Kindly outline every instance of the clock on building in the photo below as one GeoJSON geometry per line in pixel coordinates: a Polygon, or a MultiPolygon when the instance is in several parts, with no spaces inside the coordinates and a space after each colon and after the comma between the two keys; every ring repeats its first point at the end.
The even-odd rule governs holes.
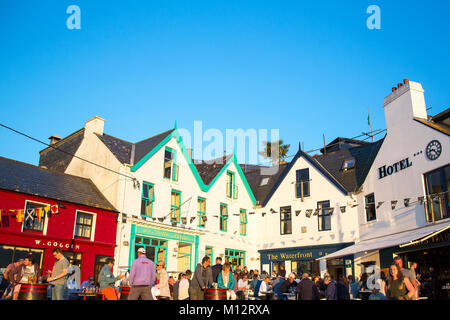
{"type": "Polygon", "coordinates": [[[440,155],[442,150],[442,147],[439,141],[437,140],[432,140],[427,146],[425,152],[426,150],[426,155],[429,160],[433,160],[437,159],[440,155]]]}

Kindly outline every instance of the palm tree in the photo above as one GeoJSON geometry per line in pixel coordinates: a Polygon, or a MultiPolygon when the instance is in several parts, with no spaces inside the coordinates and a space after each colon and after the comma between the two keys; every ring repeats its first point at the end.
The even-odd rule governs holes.
{"type": "Polygon", "coordinates": [[[270,158],[273,164],[277,161],[280,163],[280,161],[284,161],[286,159],[288,151],[289,151],[290,144],[284,144],[282,139],[275,142],[265,141],[264,140],[265,148],[261,151],[258,153],[263,156],[265,159],[270,158]],[[272,152],[272,150],[275,151],[278,149],[278,153],[276,152],[272,152]]]}

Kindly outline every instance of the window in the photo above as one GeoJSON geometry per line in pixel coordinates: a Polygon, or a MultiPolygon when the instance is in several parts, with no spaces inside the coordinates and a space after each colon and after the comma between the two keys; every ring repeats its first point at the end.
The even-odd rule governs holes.
{"type": "Polygon", "coordinates": [[[144,248],[146,252],[146,257],[156,263],[158,261],[163,261],[167,266],[167,255],[168,241],[160,239],[143,237],[141,236],[136,236],[135,241],[135,259],[137,256],[137,250],[140,248],[144,248]]]}
{"type": "Polygon", "coordinates": [[[171,219],[174,223],[176,221],[177,223],[180,222],[181,204],[181,193],[180,191],[172,190],[171,195],[171,219]]]}
{"type": "Polygon", "coordinates": [[[91,239],[91,235],[93,226],[93,216],[94,215],[81,212],[77,212],[75,231],[74,237],[79,238],[91,239]]]}
{"type": "Polygon", "coordinates": [[[192,248],[191,244],[185,243],[179,243],[178,247],[177,266],[177,272],[184,272],[189,269],[190,269],[191,259],[191,254],[192,248]]]}
{"type": "Polygon", "coordinates": [[[30,254],[34,256],[35,262],[42,268],[44,254],[44,250],[31,248],[13,246],[5,245],[0,245],[0,269],[5,268],[10,264],[26,257],[30,254]]]}
{"type": "Polygon", "coordinates": [[[366,196],[365,197],[365,202],[366,220],[367,222],[371,221],[376,220],[376,209],[375,202],[374,193],[372,193],[366,196]]]}
{"type": "Polygon", "coordinates": [[[168,147],[165,148],[164,159],[164,178],[169,180],[178,181],[178,166],[176,163],[176,151],[168,147]]]}
{"type": "Polygon", "coordinates": [[[240,235],[244,235],[244,237],[247,233],[247,214],[245,209],[240,209],[240,235]]]}
{"type": "Polygon", "coordinates": [[[348,159],[344,160],[343,164],[342,165],[341,170],[345,171],[351,169],[355,167],[355,159],[353,158],[348,159]]]}
{"type": "Polygon", "coordinates": [[[280,210],[280,234],[283,235],[288,234],[292,234],[292,221],[291,206],[286,206],[288,207],[281,207],[280,210]]]}
{"type": "Polygon", "coordinates": [[[227,231],[228,210],[228,209],[226,204],[220,204],[220,222],[219,220],[220,226],[220,231],[227,231]]]}
{"type": "Polygon", "coordinates": [[[235,184],[235,176],[233,172],[229,171],[227,171],[227,176],[226,193],[227,198],[236,199],[238,198],[237,186],[235,184]]]}
{"type": "Polygon", "coordinates": [[[450,217],[450,204],[449,200],[450,182],[450,164],[435,170],[424,175],[427,199],[426,200],[426,217],[428,222],[432,222],[450,217]]]}
{"type": "Polygon", "coordinates": [[[206,225],[205,219],[206,217],[206,199],[199,197],[198,200],[198,206],[197,210],[198,218],[198,226],[204,228],[206,225]]]}
{"type": "Polygon", "coordinates": [[[81,270],[82,264],[82,254],[78,252],[64,251],[63,250],[63,254],[69,262],[70,264],[77,265],[81,270]]]}
{"type": "Polygon", "coordinates": [[[154,198],[154,185],[150,183],[144,182],[143,183],[142,193],[141,206],[141,216],[148,217],[152,217],[153,206],[154,198]]]}
{"type": "Polygon", "coordinates": [[[213,260],[213,247],[209,246],[206,246],[205,249],[205,255],[209,257],[212,265],[214,263],[213,260]]]}
{"type": "Polygon", "coordinates": [[[303,200],[304,197],[306,197],[310,196],[310,185],[309,172],[309,168],[305,168],[307,169],[301,169],[296,171],[296,179],[295,190],[296,198],[300,198],[303,200]]]}
{"type": "Polygon", "coordinates": [[[233,271],[239,264],[242,268],[245,266],[246,252],[244,251],[229,249],[225,249],[225,263],[227,262],[231,264],[233,271]]]}
{"type": "Polygon", "coordinates": [[[264,186],[268,184],[269,180],[269,177],[264,177],[261,181],[260,186],[264,186]]]}
{"type": "Polygon", "coordinates": [[[26,202],[26,208],[24,212],[23,229],[24,230],[43,232],[46,216],[47,215],[43,213],[42,208],[48,207],[48,205],[41,204],[30,202],[26,202]],[[38,219],[38,213],[39,213],[41,213],[39,217],[38,219]],[[39,212],[37,209],[40,209],[39,212]]]}
{"type": "Polygon", "coordinates": [[[319,231],[327,231],[331,230],[331,214],[330,214],[328,209],[330,208],[330,200],[326,201],[317,202],[318,216],[318,227],[319,231]]]}

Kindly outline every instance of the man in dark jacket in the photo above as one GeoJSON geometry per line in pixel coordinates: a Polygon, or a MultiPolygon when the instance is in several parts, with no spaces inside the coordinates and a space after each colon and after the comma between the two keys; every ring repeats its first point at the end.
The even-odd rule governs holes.
{"type": "Polygon", "coordinates": [[[326,285],[326,289],[324,293],[325,295],[326,300],[337,300],[337,288],[336,281],[333,280],[331,276],[326,276],[324,279],[324,285],[326,285]]]}
{"type": "Polygon", "coordinates": [[[316,285],[312,280],[308,278],[308,274],[304,273],[301,280],[298,285],[296,290],[297,290],[299,296],[299,300],[318,300],[319,298],[319,294],[318,289],[316,285]]]}
{"type": "Polygon", "coordinates": [[[206,255],[202,260],[201,264],[199,263],[196,268],[192,279],[190,284],[189,291],[189,295],[191,300],[204,300],[204,291],[211,286],[213,281],[212,276],[212,271],[210,265],[210,258],[206,255]]]}
{"type": "Polygon", "coordinates": [[[217,257],[216,259],[216,263],[215,265],[211,267],[212,271],[212,274],[213,282],[215,282],[217,283],[218,276],[219,274],[222,270],[222,259],[221,257],[217,257]]]}

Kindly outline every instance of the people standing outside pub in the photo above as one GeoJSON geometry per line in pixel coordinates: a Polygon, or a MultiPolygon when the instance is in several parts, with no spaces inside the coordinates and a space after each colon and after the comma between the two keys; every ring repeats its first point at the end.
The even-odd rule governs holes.
{"type": "Polygon", "coordinates": [[[219,274],[222,270],[222,259],[221,257],[217,257],[216,259],[216,263],[215,265],[211,267],[212,271],[213,282],[217,283],[217,279],[219,274]]]}
{"type": "MultiPolygon", "coordinates": [[[[411,265],[410,270],[410,272],[412,276],[415,280],[415,284],[416,294],[415,299],[417,300],[419,296],[420,288],[421,284],[419,280],[419,275],[416,274],[417,266],[417,262],[413,262],[411,265]]],[[[414,282],[413,285],[414,287],[414,282]]]]}
{"type": "Polygon", "coordinates": [[[161,260],[157,262],[156,269],[157,272],[156,277],[157,280],[155,285],[152,289],[152,293],[155,298],[158,297],[159,300],[169,300],[170,298],[170,290],[168,281],[169,279],[167,271],[165,269],[165,265],[164,261],[161,260]]]}
{"type": "Polygon", "coordinates": [[[150,290],[151,286],[155,285],[156,277],[156,273],[154,263],[149,259],[145,255],[145,248],[139,248],[137,252],[137,257],[132,263],[128,280],[130,287],[130,292],[127,300],[138,300],[139,298],[142,300],[153,300],[150,290]]]}
{"type": "Polygon", "coordinates": [[[223,266],[222,271],[219,273],[218,278],[218,288],[221,289],[226,289],[227,291],[227,299],[230,300],[236,300],[236,295],[234,291],[235,283],[236,282],[232,273],[230,264],[227,261],[223,266]]]}
{"type": "Polygon", "coordinates": [[[14,292],[13,296],[13,300],[17,300],[20,290],[21,284],[25,284],[30,283],[30,278],[33,283],[37,281],[41,276],[41,270],[38,264],[35,263],[35,259],[33,255],[28,255],[24,260],[22,265],[17,268],[17,272],[15,278],[14,292]]]}
{"type": "Polygon", "coordinates": [[[337,293],[337,300],[350,300],[350,291],[349,284],[345,275],[341,274],[336,285],[337,293]]]}
{"type": "Polygon", "coordinates": [[[112,270],[115,260],[110,257],[106,258],[106,263],[103,267],[99,275],[99,284],[100,290],[107,300],[119,300],[120,296],[119,291],[115,287],[115,282],[125,277],[125,275],[121,275],[114,277],[112,270]]]}
{"type": "Polygon", "coordinates": [[[189,300],[189,291],[190,283],[191,271],[189,270],[187,270],[180,281],[178,289],[178,300],[189,300]]]}
{"type": "Polygon", "coordinates": [[[325,292],[324,290],[324,295],[327,301],[328,300],[337,300],[337,286],[336,281],[334,281],[330,275],[324,277],[323,283],[326,287],[325,292]]]}
{"type": "Polygon", "coordinates": [[[204,291],[211,286],[213,282],[212,275],[212,271],[210,265],[210,258],[206,255],[202,260],[202,262],[197,265],[192,279],[190,285],[189,290],[190,300],[204,300],[204,291]]]}
{"type": "Polygon", "coordinates": [[[349,286],[350,290],[351,299],[355,299],[358,298],[358,282],[354,279],[353,275],[348,275],[347,279],[348,279],[349,286]]]}
{"type": "Polygon", "coordinates": [[[3,295],[4,299],[11,299],[13,296],[14,287],[15,283],[16,276],[18,272],[20,267],[24,264],[24,259],[20,259],[16,262],[12,263],[7,266],[4,272],[3,277],[8,281],[8,285],[3,295]]]}
{"type": "Polygon", "coordinates": [[[281,264],[279,268],[279,270],[276,275],[278,276],[279,275],[284,278],[286,277],[286,272],[285,268],[283,264],[281,264]]]}
{"type": "Polygon", "coordinates": [[[67,270],[67,284],[66,282],[67,290],[64,292],[66,293],[65,300],[78,300],[79,297],[75,294],[80,291],[81,271],[78,265],[81,263],[77,260],[74,260],[69,266],[67,270]]]}
{"type": "Polygon", "coordinates": [[[64,300],[64,295],[66,288],[66,280],[67,270],[69,266],[69,262],[64,256],[59,248],[52,249],[53,256],[57,259],[52,270],[49,277],[47,278],[47,282],[51,283],[53,286],[51,291],[52,295],[52,300],[64,300]]]}
{"type": "Polygon", "coordinates": [[[319,292],[316,284],[313,280],[309,279],[308,275],[309,274],[305,273],[302,276],[302,278],[297,286],[297,289],[299,300],[319,300],[319,292]]]}
{"type": "Polygon", "coordinates": [[[412,274],[409,269],[407,269],[403,268],[403,260],[400,256],[396,256],[394,259],[394,263],[396,263],[399,267],[403,275],[403,276],[407,277],[414,288],[414,295],[412,299],[412,300],[416,300],[416,298],[418,290],[416,282],[416,278],[415,275],[412,274]]]}
{"type": "Polygon", "coordinates": [[[387,288],[388,294],[388,299],[393,300],[410,300],[415,296],[415,291],[413,286],[408,278],[409,277],[404,276],[401,269],[396,263],[392,263],[390,267],[389,274],[388,284],[387,288]]]}

